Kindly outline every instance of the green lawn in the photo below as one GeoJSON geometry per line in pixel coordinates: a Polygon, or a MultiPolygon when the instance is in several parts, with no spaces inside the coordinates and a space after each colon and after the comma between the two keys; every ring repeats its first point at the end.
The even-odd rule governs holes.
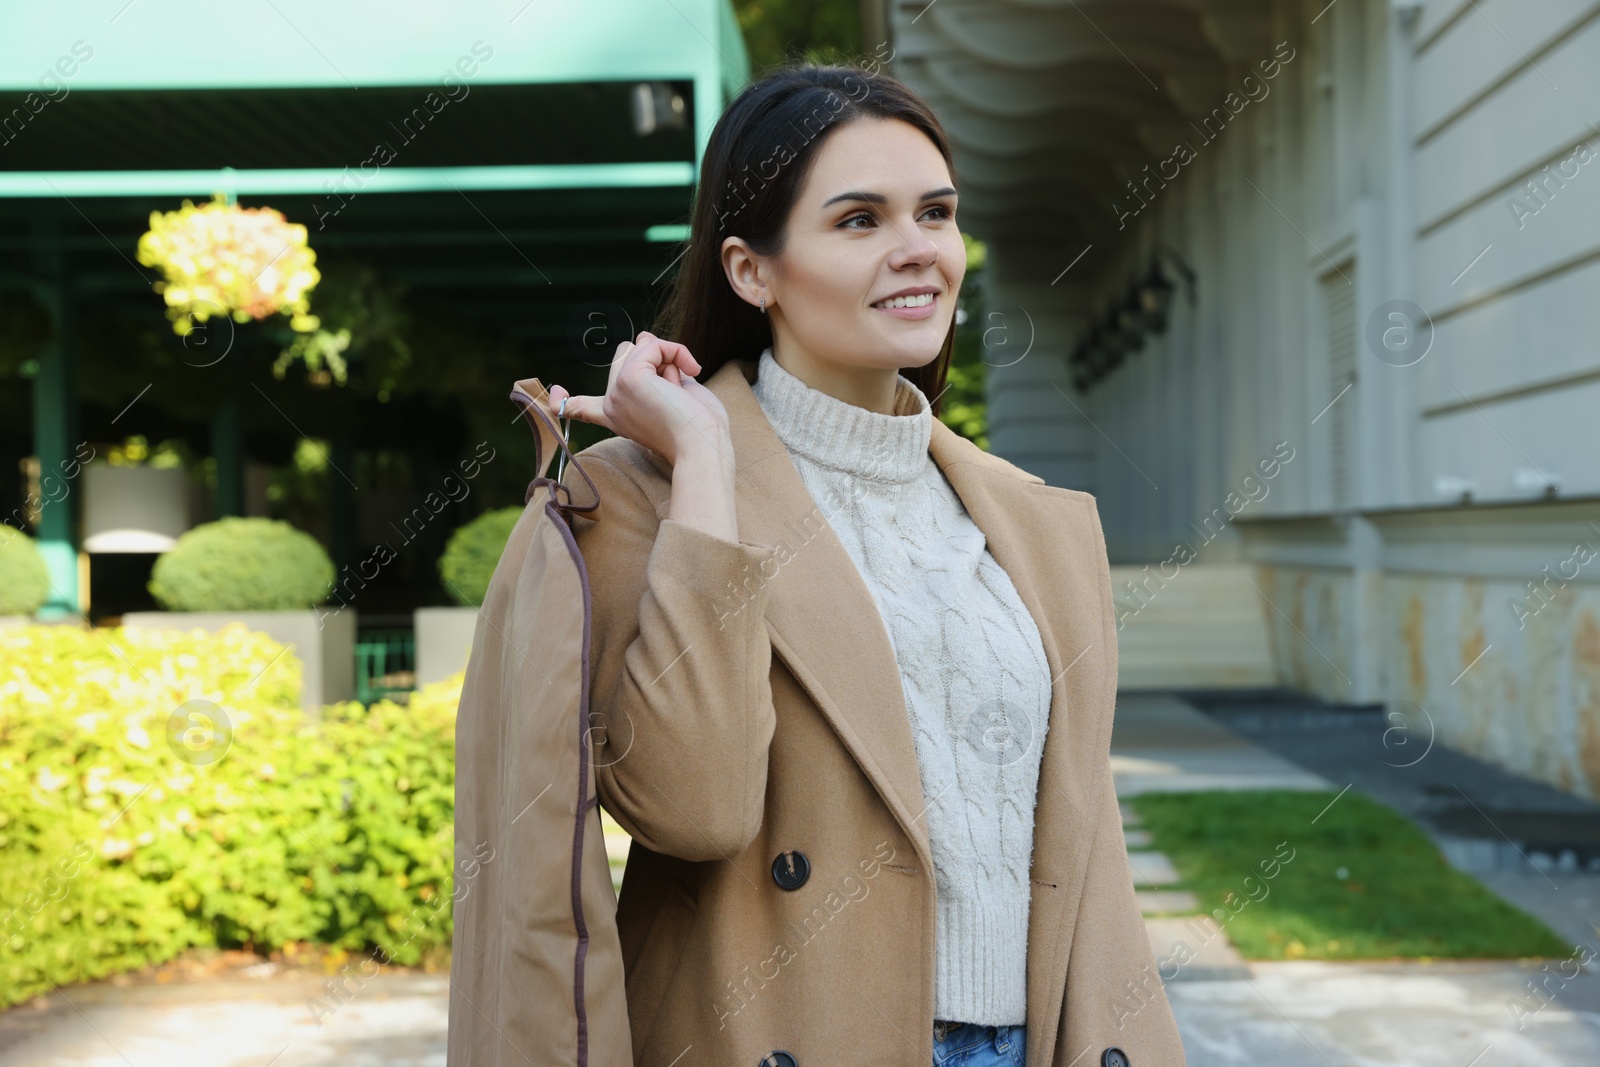
{"type": "Polygon", "coordinates": [[[1400,814],[1352,790],[1328,807],[1338,793],[1273,790],[1138,795],[1125,801],[1142,819],[1153,849],[1167,854],[1184,881],[1177,888],[1190,890],[1204,912],[1212,913],[1238,951],[1248,959],[1368,959],[1569,957],[1573,950],[1539,920],[1501,900],[1469,876],[1449,866],[1424,832],[1400,814]]]}

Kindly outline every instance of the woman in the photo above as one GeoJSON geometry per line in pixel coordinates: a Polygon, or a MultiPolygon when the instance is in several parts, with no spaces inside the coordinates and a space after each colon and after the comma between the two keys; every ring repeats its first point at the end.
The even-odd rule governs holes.
{"type": "Polygon", "coordinates": [[[603,521],[574,520],[593,589],[591,695],[599,798],[633,840],[618,907],[635,1062],[641,1066],[822,1067],[896,1064],[1174,1067],[1185,1060],[1134,897],[1107,756],[1117,663],[1108,569],[1094,498],[1044,482],[960,438],[935,417],[950,359],[954,310],[965,267],[950,151],[942,127],[919,97],[884,73],[809,65],[776,73],[745,89],[716,124],[706,152],[691,231],[663,332],[619,345],[603,397],[550,392],[563,414],[615,432],[577,457],[601,491],[603,521]]]}

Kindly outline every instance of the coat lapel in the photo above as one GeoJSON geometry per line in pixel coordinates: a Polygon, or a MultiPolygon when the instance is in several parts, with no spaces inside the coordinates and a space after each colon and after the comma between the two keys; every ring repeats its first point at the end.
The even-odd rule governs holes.
{"type": "Polygon", "coordinates": [[[728,412],[737,465],[736,507],[741,540],[780,546],[779,566],[767,604],[766,618],[776,652],[820,708],[912,840],[926,870],[932,869],[920,775],[900,678],[891,642],[872,594],[832,527],[837,515],[827,501],[814,501],[750,388],[756,372],[752,360],[732,360],[707,381],[728,412]]]}
{"type": "Polygon", "coordinates": [[[1107,766],[1116,671],[1116,635],[1109,577],[1103,565],[1098,517],[1090,497],[997,469],[993,458],[936,420],[929,449],[986,539],[988,549],[1009,576],[1039,629],[1051,672],[1051,703],[1036,797],[1028,944],[1027,1063],[1050,1064],[1065,991],[1066,965],[1092,843],[1098,833],[1121,830],[1097,825],[1096,814],[1108,776],[1095,770],[1107,766]]]}
{"type": "MultiPolygon", "coordinates": [[[[1103,763],[1109,743],[1116,652],[1109,575],[1101,572],[1100,532],[1091,497],[1047,485],[987,454],[935,419],[929,450],[1017,589],[1039,630],[1054,681],[1036,804],[1028,953],[1028,1062],[1047,1063],[1060,1015],[1071,934],[1104,779],[1093,769],[1103,763]]],[[[783,546],[765,615],[777,654],[811,696],[913,842],[925,871],[933,868],[918,764],[894,650],[871,593],[830,524],[836,516],[828,501],[814,501],[752,392],[756,363],[734,359],[706,382],[727,410],[737,463],[736,503],[741,540],[783,546]]]]}

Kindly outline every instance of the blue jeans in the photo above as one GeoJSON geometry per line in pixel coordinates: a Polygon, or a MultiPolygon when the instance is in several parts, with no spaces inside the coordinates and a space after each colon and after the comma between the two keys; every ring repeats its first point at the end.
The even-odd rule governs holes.
{"type": "Polygon", "coordinates": [[[1025,1028],[1023,1024],[1000,1026],[966,1023],[950,1029],[941,1041],[935,1029],[933,1061],[934,1067],[1025,1067],[1025,1028]]]}

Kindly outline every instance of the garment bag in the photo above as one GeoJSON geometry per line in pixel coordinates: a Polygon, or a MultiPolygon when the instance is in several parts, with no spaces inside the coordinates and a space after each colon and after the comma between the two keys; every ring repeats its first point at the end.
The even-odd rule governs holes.
{"type": "Polygon", "coordinates": [[[592,762],[589,708],[590,597],[588,576],[569,524],[572,512],[599,520],[601,503],[594,483],[571,456],[546,390],[536,378],[517,381],[510,395],[534,432],[534,477],[478,615],[457,718],[454,923],[448,1042],[449,1067],[632,1067],[631,1038],[624,994],[624,970],[615,919],[617,902],[604,845],[592,762]],[[585,500],[571,500],[572,489],[544,473],[558,449],[580,476],[571,480],[585,500]]]}

